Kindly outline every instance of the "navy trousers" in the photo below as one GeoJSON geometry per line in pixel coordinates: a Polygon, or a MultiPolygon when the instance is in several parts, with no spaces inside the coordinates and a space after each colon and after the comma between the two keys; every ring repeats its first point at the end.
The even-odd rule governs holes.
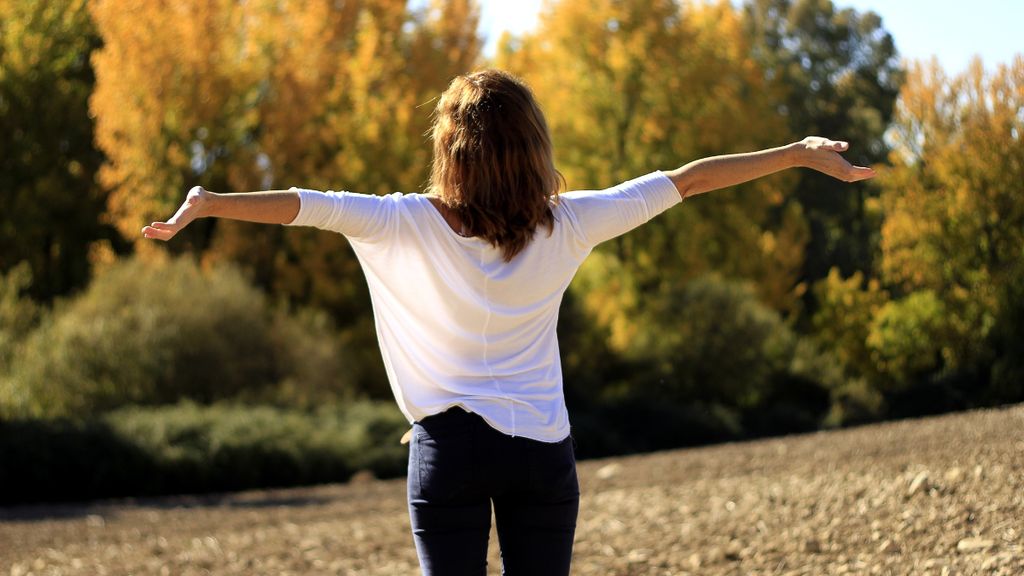
{"type": "Polygon", "coordinates": [[[565,576],[569,574],[579,501],[579,492],[572,437],[556,444],[505,435],[494,429],[478,416],[457,407],[440,414],[428,417],[414,424],[408,466],[408,498],[413,534],[421,567],[425,576],[485,576],[492,503],[501,553],[502,573],[507,576],[565,576]]]}

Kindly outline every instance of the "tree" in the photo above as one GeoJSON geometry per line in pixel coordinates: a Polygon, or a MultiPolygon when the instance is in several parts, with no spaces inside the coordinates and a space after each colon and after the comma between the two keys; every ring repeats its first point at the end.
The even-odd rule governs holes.
{"type": "MultiPolygon", "coordinates": [[[[554,141],[556,161],[571,188],[603,188],[656,169],[668,169],[702,156],[755,149],[784,142],[790,135],[773,110],[776,97],[761,68],[751,59],[749,42],[745,39],[739,13],[727,2],[685,4],[670,0],[567,0],[548,4],[537,30],[521,38],[505,38],[496,63],[523,76],[535,90],[545,110],[554,141]]],[[[727,276],[756,279],[760,295],[778,309],[792,309],[797,289],[795,275],[806,239],[798,209],[784,211],[774,223],[768,216],[779,205],[792,177],[783,175],[715,194],[714,200],[695,199],[687,209],[672,211],[604,248],[617,255],[635,278],[641,294],[656,295],[666,282],[685,282],[713,269],[727,276]]]]}
{"type": "MultiPolygon", "coordinates": [[[[744,6],[744,27],[751,40],[751,55],[764,67],[766,84],[783,93],[776,110],[794,134],[821,134],[850,141],[854,162],[865,166],[885,160],[889,149],[883,137],[890,120],[904,75],[893,40],[876,13],[836,8],[831,0],[747,0],[744,6]]],[[[833,265],[846,277],[857,271],[873,275],[881,219],[877,206],[877,187],[869,182],[851,184],[839,194],[834,180],[809,171],[801,173],[792,198],[801,205],[811,233],[800,277],[808,285],[826,277],[833,265]]]]}
{"type": "MultiPolygon", "coordinates": [[[[337,37],[316,53],[301,43],[278,48],[273,62],[265,66],[272,76],[268,92],[257,108],[262,130],[257,145],[267,156],[273,179],[239,188],[273,187],[273,182],[326,190],[347,189],[365,193],[412,192],[423,186],[429,173],[430,150],[423,135],[429,127],[429,102],[443,90],[452,76],[468,71],[479,57],[475,4],[465,0],[435,2],[424,13],[409,13],[401,3],[388,2],[366,3],[359,13],[335,15],[336,23],[315,14],[309,16],[307,37],[337,37]]],[[[249,224],[221,223],[210,257],[231,259],[248,267],[262,285],[290,300],[327,308],[344,324],[368,321],[369,298],[355,258],[343,238],[308,230],[266,230],[249,224]]],[[[264,26],[276,31],[283,23],[264,26]]]]}
{"type": "Polygon", "coordinates": [[[4,208],[0,216],[0,273],[6,273],[21,262],[28,262],[33,281],[28,292],[34,297],[45,301],[83,286],[90,277],[89,251],[114,236],[101,219],[106,193],[94,180],[104,155],[93,145],[94,123],[86,105],[95,81],[89,57],[102,44],[87,11],[85,0],[64,0],[57,2],[6,0],[0,2],[0,195],[4,208]]]}
{"type": "Polygon", "coordinates": [[[1006,303],[1005,291],[1024,275],[1024,201],[1018,191],[1024,178],[1024,56],[1018,55],[1012,63],[998,66],[990,75],[977,59],[966,72],[950,79],[935,62],[913,65],[902,93],[898,114],[893,126],[892,169],[883,175],[883,202],[887,216],[882,231],[882,275],[903,294],[931,291],[944,308],[937,330],[941,330],[942,357],[946,368],[958,369],[985,356],[986,339],[1006,303]]]}
{"type": "MultiPolygon", "coordinates": [[[[452,75],[466,71],[478,60],[477,9],[473,0],[437,0],[414,12],[403,1],[361,0],[341,3],[330,0],[283,4],[277,0],[152,2],[116,3],[106,0],[92,8],[107,45],[95,58],[99,80],[91,108],[98,117],[98,140],[110,159],[99,176],[112,189],[109,211],[125,238],[137,238],[139,226],[173,211],[187,187],[198,184],[219,192],[296,187],[378,193],[418,189],[428,177],[429,149],[423,135],[429,125],[429,101],[443,90],[452,75]]],[[[366,354],[367,364],[379,365],[369,313],[369,298],[355,258],[343,238],[311,231],[212,221],[193,228],[172,249],[201,251],[206,261],[233,260],[276,298],[327,309],[366,354]]],[[[381,393],[388,393],[381,369],[367,376],[381,393]]]]}

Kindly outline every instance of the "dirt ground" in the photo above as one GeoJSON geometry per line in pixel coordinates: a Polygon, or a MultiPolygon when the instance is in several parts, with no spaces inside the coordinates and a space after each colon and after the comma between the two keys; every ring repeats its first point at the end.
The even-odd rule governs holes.
{"type": "MultiPolygon", "coordinates": [[[[579,575],[686,575],[981,574],[1024,575],[1024,405],[1015,407],[893,423],[848,430],[579,463],[582,497],[573,573],[579,575]]],[[[253,492],[209,498],[173,498],[144,501],[0,509],[0,575],[188,575],[211,574],[284,575],[412,575],[418,572],[404,500],[404,481],[356,480],[348,484],[289,490],[253,492]]],[[[490,574],[501,573],[496,541],[492,533],[490,574]]]]}

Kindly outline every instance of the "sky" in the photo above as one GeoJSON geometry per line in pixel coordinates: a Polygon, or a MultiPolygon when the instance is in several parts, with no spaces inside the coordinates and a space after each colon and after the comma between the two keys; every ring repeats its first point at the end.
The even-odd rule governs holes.
{"type": "MultiPolygon", "coordinates": [[[[1015,53],[1024,53],[1024,0],[834,0],[838,7],[851,7],[859,11],[874,11],[882,17],[884,26],[893,36],[900,54],[907,59],[923,60],[935,55],[946,70],[951,73],[965,70],[973,54],[981,55],[988,69],[999,63],[1009,63],[1015,53]]],[[[485,54],[492,55],[503,29],[516,34],[529,30],[535,26],[543,0],[482,0],[481,28],[487,39],[485,54]]]]}

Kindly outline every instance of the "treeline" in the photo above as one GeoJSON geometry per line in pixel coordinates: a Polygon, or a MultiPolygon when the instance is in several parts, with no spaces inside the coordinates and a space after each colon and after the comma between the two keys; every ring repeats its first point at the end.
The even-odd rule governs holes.
{"type": "MultiPolygon", "coordinates": [[[[435,0],[419,8],[388,0],[312,1],[286,5],[276,0],[151,2],[1,0],[0,10],[0,323],[0,469],[43,465],[18,459],[21,431],[32,430],[40,450],[69,430],[108,430],[124,411],[144,410],[155,428],[171,426],[208,404],[213,414],[277,405],[291,418],[315,418],[324,407],[371,400],[385,422],[397,415],[377,348],[368,294],[357,260],[342,237],[317,231],[203,220],[167,246],[141,241],[140,226],[171,214],[190,185],[226,192],[304,187],[377,193],[422,191],[431,161],[425,135],[433,102],[453,76],[485,65],[506,68],[528,80],[545,109],[555,142],[557,163],[572,189],[602,187],[703,156],[775,146],[813,133],[851,141],[851,161],[881,167],[879,179],[850,185],[798,170],[694,199],[595,252],[580,271],[563,304],[560,327],[566,391],[582,455],[600,455],[802,430],[1024,400],[1024,201],[1018,191],[1024,176],[1024,56],[986,70],[980,62],[952,76],[933,62],[903,64],[879,17],[816,0],[685,3],[674,0],[564,0],[548,3],[534,32],[502,38],[492,62],[482,56],[475,1],[435,0]]],[[[369,424],[363,441],[377,445],[401,426],[369,424]]],[[[155,491],[216,489],[171,482],[155,491]]],[[[321,470],[349,470],[346,455],[321,470]]],[[[181,449],[173,437],[159,436],[170,453],[181,449]]],[[[380,474],[401,472],[397,464],[373,466],[380,474]]],[[[279,482],[325,480],[316,474],[279,482]]]]}

